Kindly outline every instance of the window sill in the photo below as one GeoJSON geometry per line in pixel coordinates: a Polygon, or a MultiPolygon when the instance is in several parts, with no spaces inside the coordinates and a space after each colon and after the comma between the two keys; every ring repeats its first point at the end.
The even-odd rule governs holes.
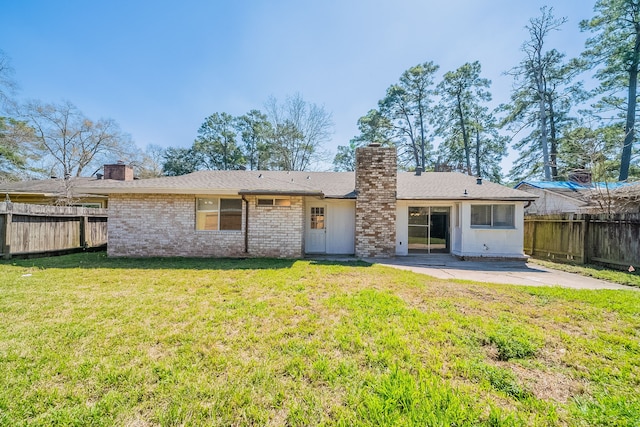
{"type": "Polygon", "coordinates": [[[238,233],[242,232],[242,229],[236,230],[200,230],[196,229],[195,232],[200,233],[207,233],[211,234],[220,233],[224,234],[229,233],[238,233]]]}
{"type": "Polygon", "coordinates": [[[490,226],[477,226],[471,225],[470,228],[476,230],[514,230],[518,229],[514,226],[506,226],[502,227],[490,226]]]}

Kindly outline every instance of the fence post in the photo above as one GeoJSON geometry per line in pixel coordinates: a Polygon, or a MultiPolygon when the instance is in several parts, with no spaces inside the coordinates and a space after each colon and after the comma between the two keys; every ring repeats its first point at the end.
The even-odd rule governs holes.
{"type": "Polygon", "coordinates": [[[2,243],[2,249],[3,259],[7,260],[11,259],[11,239],[12,219],[11,204],[7,202],[7,211],[5,215],[4,228],[4,238],[1,243],[2,243]]]}
{"type": "Polygon", "coordinates": [[[589,264],[591,256],[589,244],[589,236],[590,230],[591,214],[584,214],[584,228],[583,233],[584,231],[583,239],[582,243],[583,247],[582,253],[583,257],[583,264],[589,264]]]}
{"type": "Polygon", "coordinates": [[[530,256],[533,257],[535,256],[535,240],[536,222],[537,222],[534,218],[530,218],[528,222],[530,223],[531,241],[531,250],[530,256]]]}
{"type": "Polygon", "coordinates": [[[88,216],[84,215],[80,217],[80,221],[79,225],[80,229],[79,231],[80,237],[80,241],[79,243],[81,248],[85,248],[88,247],[87,241],[88,229],[88,216]]]}

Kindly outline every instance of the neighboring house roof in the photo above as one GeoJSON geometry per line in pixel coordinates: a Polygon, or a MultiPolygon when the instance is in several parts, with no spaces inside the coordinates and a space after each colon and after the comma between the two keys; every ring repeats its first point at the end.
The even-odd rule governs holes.
{"type": "Polygon", "coordinates": [[[73,197],[88,197],[94,195],[85,193],[85,187],[94,182],[102,182],[93,177],[73,177],[65,181],[63,178],[54,178],[38,180],[14,181],[9,181],[0,183],[0,193],[12,195],[27,195],[47,197],[56,197],[65,196],[69,190],[73,197]]]}
{"type": "MultiPolygon", "coordinates": [[[[275,195],[279,194],[323,196],[327,198],[356,198],[355,185],[355,172],[253,171],[201,171],[181,176],[156,178],[132,181],[102,182],[96,181],[90,186],[85,187],[85,190],[102,194],[119,194],[128,193],[151,194],[210,194],[214,192],[220,194],[250,194],[275,195]]],[[[475,177],[453,172],[426,172],[419,176],[409,172],[398,172],[397,199],[444,200],[532,200],[538,196],[486,181],[477,185],[475,177]]]]}
{"type": "Polygon", "coordinates": [[[594,189],[602,189],[607,188],[612,190],[618,188],[628,185],[628,183],[620,182],[611,183],[605,182],[598,182],[587,184],[583,184],[570,181],[522,181],[513,188],[518,188],[525,185],[535,188],[560,191],[566,190],[575,191],[586,191],[594,189]]]}
{"type": "Polygon", "coordinates": [[[636,181],[638,182],[625,183],[617,187],[613,192],[616,196],[625,197],[640,197],[640,181],[636,181]]]}

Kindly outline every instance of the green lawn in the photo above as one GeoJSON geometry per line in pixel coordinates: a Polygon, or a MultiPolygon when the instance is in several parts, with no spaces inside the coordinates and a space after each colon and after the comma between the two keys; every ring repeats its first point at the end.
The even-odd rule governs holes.
{"type": "Polygon", "coordinates": [[[529,261],[546,267],[578,274],[625,285],[640,287],[640,269],[630,272],[615,270],[596,265],[576,265],[565,263],[553,262],[545,260],[531,258],[529,261]]]}
{"type": "Polygon", "coordinates": [[[102,253],[0,263],[0,425],[150,426],[155,425],[357,425],[418,426],[640,425],[640,291],[580,291],[556,288],[531,288],[447,281],[379,266],[291,260],[111,260],[102,253]]]}

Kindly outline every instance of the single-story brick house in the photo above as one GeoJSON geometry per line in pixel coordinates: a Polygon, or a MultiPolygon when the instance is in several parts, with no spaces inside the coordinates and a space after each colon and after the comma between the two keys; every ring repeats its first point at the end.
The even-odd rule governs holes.
{"type": "Polygon", "coordinates": [[[388,257],[411,254],[448,253],[461,257],[523,258],[523,238],[524,204],[536,198],[531,194],[458,173],[444,172],[413,173],[397,171],[396,149],[372,145],[357,149],[356,172],[216,171],[201,171],[182,176],[128,181],[98,183],[89,191],[109,195],[108,255],[113,256],[291,257],[296,258],[311,254],[352,254],[358,257],[388,257]]]}

